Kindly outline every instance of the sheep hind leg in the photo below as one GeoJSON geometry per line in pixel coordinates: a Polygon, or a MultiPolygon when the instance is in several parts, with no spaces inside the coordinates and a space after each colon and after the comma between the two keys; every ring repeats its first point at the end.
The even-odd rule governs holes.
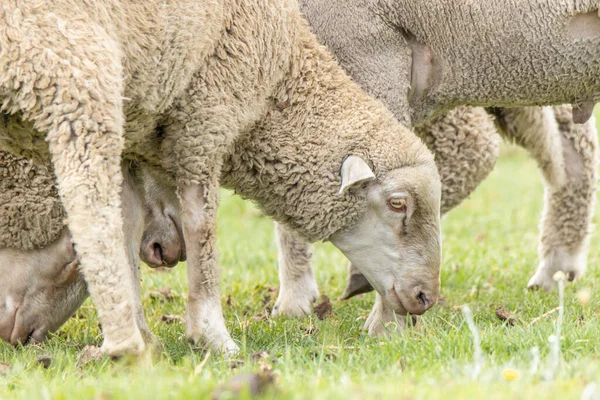
{"type": "Polygon", "coordinates": [[[528,283],[528,288],[549,290],[555,286],[554,276],[557,271],[563,271],[569,281],[582,275],[585,271],[591,221],[594,209],[597,159],[597,134],[593,118],[585,124],[579,125],[573,123],[570,105],[552,107],[495,110],[499,115],[499,123],[505,136],[514,140],[529,151],[536,161],[544,178],[545,189],[543,214],[540,226],[539,263],[537,270],[528,283]]]}
{"type": "Polygon", "coordinates": [[[278,249],[279,276],[280,282],[279,294],[273,310],[273,316],[285,315],[295,317],[311,314],[312,304],[319,296],[319,292],[311,265],[312,252],[310,243],[295,233],[276,223],[275,224],[276,238],[278,249]]]}

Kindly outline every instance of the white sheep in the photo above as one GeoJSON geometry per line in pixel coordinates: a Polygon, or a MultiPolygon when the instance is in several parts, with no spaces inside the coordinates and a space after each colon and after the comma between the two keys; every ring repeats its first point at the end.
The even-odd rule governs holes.
{"type": "MultiPolygon", "coordinates": [[[[536,160],[545,179],[546,191],[543,221],[541,225],[538,269],[527,286],[548,289],[554,286],[553,273],[560,269],[573,278],[581,275],[585,268],[591,220],[594,208],[597,155],[596,130],[593,120],[582,126],[573,124],[569,105],[553,108],[488,109],[494,116],[500,135],[526,148],[536,160]]],[[[400,121],[411,125],[411,110],[425,105],[415,106],[406,94],[416,84],[396,77],[409,76],[417,58],[422,54],[413,41],[407,40],[403,25],[390,23],[390,18],[409,18],[421,9],[418,4],[392,0],[379,3],[361,0],[321,2],[314,0],[301,0],[301,7],[318,38],[330,48],[346,71],[369,93],[381,98],[400,121]],[[389,6],[397,7],[393,13],[380,13],[381,8],[389,6]]],[[[435,155],[442,183],[442,213],[449,211],[469,195],[493,168],[499,151],[492,121],[481,108],[460,107],[434,119],[416,126],[415,131],[435,155]]],[[[318,289],[311,270],[308,244],[277,226],[279,250],[281,290],[273,314],[301,315],[311,310],[311,300],[318,297],[318,289]]],[[[480,102],[493,103],[533,101],[550,98],[533,96],[533,81],[518,75],[505,82],[512,84],[492,93],[489,89],[498,85],[481,83],[474,78],[469,80],[480,83],[479,87],[463,86],[453,87],[454,95],[468,103],[480,102]]],[[[359,272],[351,268],[348,283],[342,299],[371,290],[369,283],[359,272]]],[[[410,28],[419,32],[429,30],[426,37],[441,38],[437,34],[441,20],[412,18],[410,28]]],[[[463,46],[461,56],[489,49],[481,43],[463,44],[465,37],[454,36],[451,46],[463,46]]],[[[473,77],[478,75],[477,63],[459,63],[452,60],[457,74],[473,77]]],[[[580,18],[581,9],[575,9],[553,16],[552,24],[580,18]]],[[[516,50],[498,34],[493,37],[503,44],[502,54],[516,50]]],[[[590,77],[598,80],[598,73],[570,76],[574,81],[590,77]]],[[[447,108],[442,95],[436,104],[427,104],[427,107],[447,108]]],[[[529,62],[522,65],[515,58],[513,69],[530,68],[529,62]]],[[[570,100],[567,93],[560,91],[550,96],[562,96],[563,101],[570,100]]],[[[555,48],[551,51],[576,51],[572,48],[555,48]]],[[[486,71],[486,78],[502,71],[486,71]]],[[[556,84],[554,80],[543,85],[547,87],[556,84]]],[[[591,90],[593,82],[588,82],[586,90],[591,90]]],[[[548,40],[544,37],[532,36],[537,40],[548,40]]],[[[589,22],[600,24],[600,18],[589,22]]],[[[446,90],[448,86],[440,86],[439,90],[446,90]]],[[[424,114],[420,108],[416,114],[424,114]]]]}
{"type": "Polygon", "coordinates": [[[195,342],[203,336],[214,349],[237,350],[225,327],[220,302],[215,254],[215,221],[219,182],[256,201],[266,213],[310,240],[330,239],[351,259],[381,294],[386,305],[399,313],[422,313],[434,304],[438,294],[440,253],[439,228],[440,184],[433,157],[416,137],[398,123],[382,104],[369,98],[341,70],[310,32],[293,1],[268,0],[259,4],[251,0],[177,2],[147,1],[141,6],[133,2],[60,0],[52,4],[10,0],[0,3],[0,96],[4,113],[16,114],[33,125],[47,140],[60,195],[88,289],[97,308],[104,335],[103,349],[112,355],[141,352],[146,348],[137,316],[141,313],[134,275],[127,266],[120,196],[122,151],[166,177],[175,177],[180,197],[190,284],[187,336],[195,342]],[[377,219],[379,230],[369,228],[377,219]]]}
{"type": "MultiPolygon", "coordinates": [[[[411,48],[407,45],[405,36],[399,35],[387,22],[380,19],[366,7],[367,3],[355,0],[352,7],[339,7],[333,2],[329,4],[329,10],[336,9],[336,14],[351,13],[345,18],[337,18],[344,23],[332,26],[337,20],[328,17],[328,12],[307,13],[311,19],[321,16],[329,18],[328,24],[317,24],[323,31],[317,32],[322,39],[328,32],[335,34],[325,39],[335,52],[343,63],[361,66],[356,61],[359,57],[365,68],[348,68],[353,76],[370,91],[385,100],[400,120],[407,122],[411,117],[403,115],[407,110],[399,112],[406,102],[403,98],[404,90],[396,90],[398,85],[402,89],[408,88],[408,82],[397,78],[404,75],[411,67],[411,48]],[[392,51],[382,51],[382,46],[372,46],[373,35],[392,51]],[[361,74],[382,75],[382,79],[361,79],[361,74]],[[377,82],[388,82],[382,85],[377,82]],[[386,79],[390,75],[394,79],[386,79]],[[361,50],[356,52],[356,46],[361,50]],[[388,57],[383,60],[382,55],[388,57]]],[[[470,119],[470,111],[458,110],[440,119],[440,123],[433,123],[421,129],[417,126],[417,131],[425,141],[437,154],[436,159],[444,184],[442,210],[448,209],[457,204],[470,192],[492,167],[495,159],[496,143],[493,136],[489,136],[489,123],[484,120],[482,125],[477,126],[478,118],[470,119]],[[461,163],[469,165],[470,169],[456,167],[458,155],[461,163]],[[442,167],[445,161],[454,159],[455,165],[449,163],[447,168],[442,167]],[[455,145],[449,144],[448,138],[455,140],[455,145]],[[474,149],[460,153],[466,147],[474,149]]],[[[580,270],[585,260],[584,245],[587,235],[577,235],[573,236],[579,244],[571,242],[567,252],[568,258],[560,254],[556,255],[543,249],[560,249],[559,244],[545,245],[544,239],[551,237],[542,231],[541,260],[540,269],[550,271],[567,258],[567,269],[580,270]]],[[[577,203],[562,201],[563,211],[576,204],[577,213],[565,212],[561,213],[562,219],[570,218],[582,227],[591,216],[590,199],[593,199],[593,186],[586,185],[593,177],[588,169],[586,174],[579,174],[583,187],[587,187],[580,198],[585,200],[577,203]]],[[[525,89],[532,83],[529,78],[519,81],[511,80],[500,80],[512,84],[511,91],[502,93],[504,99],[509,98],[510,102],[523,100],[523,96],[528,96],[527,102],[537,102],[542,98],[525,89]]],[[[576,22],[581,16],[581,9],[558,13],[554,23],[571,18],[576,22]]],[[[586,140],[591,151],[578,154],[584,157],[584,164],[595,163],[595,142],[586,140]]],[[[481,90],[487,96],[485,101],[493,101],[487,85],[482,85],[477,92],[460,93],[460,96],[474,96],[482,99],[481,90]]],[[[472,63],[454,64],[470,76],[475,73],[472,63]]],[[[546,232],[556,228],[556,219],[546,218],[543,227],[546,232]]],[[[515,137],[522,136],[530,127],[525,125],[513,132],[510,136],[515,137]]],[[[549,199],[560,197],[563,189],[555,188],[549,191],[549,199]]],[[[564,232],[553,236],[562,238],[568,231],[569,223],[558,225],[564,232]]],[[[571,75],[569,79],[583,79],[594,77],[593,73],[587,75],[571,75]]],[[[567,144],[577,142],[572,139],[566,142],[565,151],[569,151],[572,159],[574,154],[567,144]]],[[[562,96],[561,101],[568,100],[569,93],[561,92],[552,96],[562,96]]],[[[316,293],[316,285],[313,278],[308,280],[314,287],[307,297],[312,298],[311,293],[316,293]]],[[[543,160],[547,157],[539,152],[534,152],[535,159],[543,160]]],[[[421,54],[418,50],[423,48],[412,45],[413,56],[421,54]]],[[[546,213],[562,210],[559,208],[546,207],[546,213]]],[[[510,52],[512,47],[504,43],[503,53],[510,52]]],[[[587,81],[585,90],[594,90],[594,85],[587,81]]],[[[544,282],[540,285],[532,279],[531,285],[545,287],[544,282]]],[[[445,108],[443,96],[436,100],[445,108]]],[[[550,200],[548,204],[561,205],[561,203],[550,200]]],[[[301,254],[306,254],[306,247],[302,247],[301,254]]],[[[289,290],[282,290],[282,294],[289,293],[289,290]]],[[[536,276],[545,276],[549,274],[536,274],[536,276]]],[[[285,252],[279,257],[285,259],[285,252]]],[[[474,114],[480,113],[472,108],[474,114]]],[[[428,26],[437,26],[431,22],[428,26]]],[[[523,110],[524,114],[532,111],[523,110]]],[[[583,228],[578,232],[586,232],[583,228]]],[[[549,74],[545,79],[552,78],[549,74]]],[[[500,72],[494,69],[493,73],[500,72]]],[[[572,21],[569,26],[574,26],[572,21]]]]}

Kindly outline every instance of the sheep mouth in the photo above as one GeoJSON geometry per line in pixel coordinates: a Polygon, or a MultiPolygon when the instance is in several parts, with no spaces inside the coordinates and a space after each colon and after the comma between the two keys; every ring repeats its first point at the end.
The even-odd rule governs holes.
{"type": "Polygon", "coordinates": [[[23,309],[20,307],[16,307],[14,314],[13,321],[13,325],[11,330],[10,337],[8,341],[12,346],[17,347],[20,345],[25,346],[29,343],[36,329],[33,329],[23,336],[23,330],[19,322],[20,312],[23,309]]]}
{"type": "Polygon", "coordinates": [[[386,297],[388,301],[394,310],[394,312],[398,314],[403,316],[407,315],[407,311],[403,304],[399,294],[399,286],[396,281],[388,291],[387,291],[389,295],[386,297]]]}

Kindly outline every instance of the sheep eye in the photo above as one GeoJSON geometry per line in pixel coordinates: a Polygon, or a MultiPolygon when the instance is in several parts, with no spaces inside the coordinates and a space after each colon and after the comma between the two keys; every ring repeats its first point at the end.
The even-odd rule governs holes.
{"type": "Polygon", "coordinates": [[[392,211],[402,213],[406,213],[407,207],[407,202],[406,198],[402,197],[391,197],[393,198],[389,198],[387,202],[389,207],[392,211]]]}

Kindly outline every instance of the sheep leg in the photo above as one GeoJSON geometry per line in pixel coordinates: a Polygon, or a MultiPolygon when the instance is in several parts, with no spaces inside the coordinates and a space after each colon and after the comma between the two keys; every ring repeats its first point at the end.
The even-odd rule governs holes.
{"type": "Polygon", "coordinates": [[[537,162],[543,176],[545,188],[544,209],[540,227],[539,264],[536,272],[528,283],[528,287],[549,290],[555,286],[554,275],[557,271],[563,271],[570,281],[582,275],[586,268],[587,249],[590,233],[590,225],[594,210],[597,158],[597,136],[594,118],[582,125],[574,125],[570,105],[539,108],[494,109],[502,134],[527,149],[537,162]]]}
{"type": "MultiPolygon", "coordinates": [[[[134,292],[133,275],[127,263],[121,212],[121,152],[124,144],[123,133],[122,91],[122,64],[115,43],[98,27],[73,21],[68,39],[51,18],[44,14],[35,14],[29,19],[18,20],[12,29],[28,34],[15,34],[20,40],[12,41],[7,35],[0,37],[0,46],[4,55],[0,60],[0,100],[3,104],[3,111],[12,114],[21,113],[23,119],[34,122],[36,130],[46,134],[60,197],[68,216],[68,223],[90,295],[96,306],[104,335],[103,350],[112,356],[140,353],[145,350],[145,344],[134,316],[134,292]]],[[[0,26],[11,26],[12,21],[4,20],[0,11],[0,26]]]]}
{"type": "Polygon", "coordinates": [[[135,280],[131,269],[128,265],[124,239],[120,194],[122,178],[120,167],[120,150],[122,146],[120,114],[114,118],[114,125],[105,126],[113,113],[101,111],[107,103],[99,102],[103,105],[96,108],[99,116],[103,116],[103,123],[91,122],[93,117],[83,121],[66,116],[55,125],[58,129],[47,134],[60,196],[69,217],[69,228],[72,233],[90,295],[96,306],[105,338],[102,349],[113,357],[129,353],[142,353],[145,348],[145,343],[134,317],[136,306],[135,280]],[[97,132],[84,132],[86,124],[96,124],[97,132]]]}
{"type": "Polygon", "coordinates": [[[194,184],[180,185],[179,192],[182,209],[182,216],[184,237],[188,259],[188,269],[189,291],[186,335],[191,342],[198,343],[203,337],[212,348],[229,354],[237,352],[238,348],[230,336],[225,325],[220,298],[219,285],[219,272],[216,259],[216,217],[218,201],[218,182],[214,179],[208,184],[194,184]]]}
{"type": "Polygon", "coordinates": [[[273,310],[273,316],[286,315],[296,317],[312,313],[312,303],[318,298],[319,293],[311,264],[312,253],[310,244],[296,233],[287,229],[283,226],[275,223],[276,239],[278,250],[279,273],[280,285],[279,294],[273,310]]]}
{"type": "Polygon", "coordinates": [[[121,196],[123,221],[128,221],[124,226],[124,234],[126,241],[129,264],[132,270],[134,287],[134,310],[136,322],[145,341],[146,345],[158,345],[158,341],[151,332],[146,322],[141,301],[140,257],[139,253],[144,227],[144,205],[141,190],[141,183],[136,181],[135,173],[127,166],[128,162],[122,162],[122,170],[124,181],[121,196]]]}

